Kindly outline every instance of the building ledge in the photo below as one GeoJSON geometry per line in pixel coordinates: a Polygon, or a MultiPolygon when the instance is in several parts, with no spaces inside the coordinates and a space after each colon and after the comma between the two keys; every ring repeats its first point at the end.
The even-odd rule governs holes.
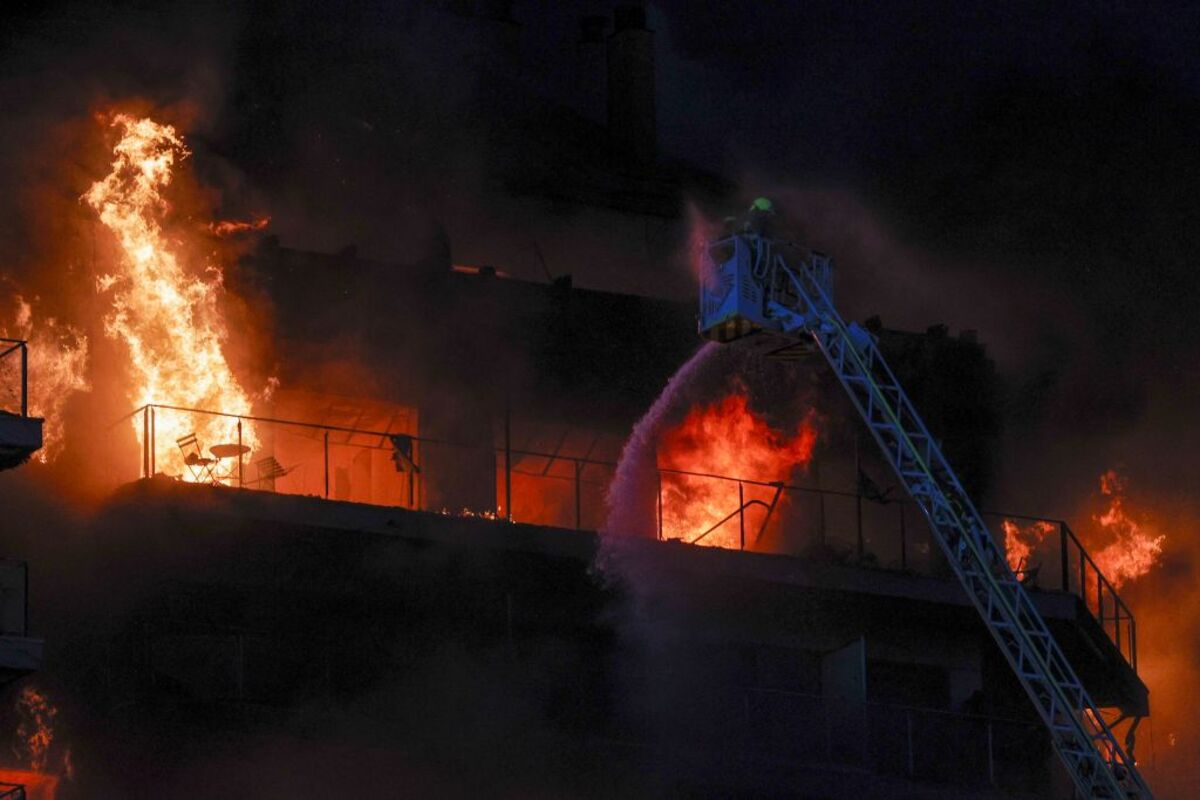
{"type": "MultiPolygon", "coordinates": [[[[977,615],[964,590],[953,579],[818,561],[787,555],[735,551],[671,541],[613,539],[602,556],[617,574],[677,577],[703,584],[719,581],[761,604],[802,596],[819,598],[831,606],[860,609],[867,617],[890,618],[965,631],[978,624],[977,615]]],[[[574,561],[588,567],[596,563],[602,540],[596,533],[531,525],[481,517],[463,516],[218,486],[196,485],[160,477],[127,484],[114,494],[112,505],[154,506],[192,518],[217,517],[310,531],[321,530],[400,538],[458,549],[526,553],[574,561]]],[[[1120,707],[1130,713],[1148,713],[1147,689],[1116,650],[1076,595],[1055,591],[1033,591],[1033,600],[1099,705],[1120,707]]]]}
{"type": "Polygon", "coordinates": [[[41,448],[43,441],[42,432],[43,420],[39,418],[20,416],[0,411],[0,470],[16,467],[25,462],[33,452],[41,448]]]}
{"type": "Polygon", "coordinates": [[[44,639],[16,636],[0,636],[0,683],[8,683],[39,669],[43,659],[44,639]]]}

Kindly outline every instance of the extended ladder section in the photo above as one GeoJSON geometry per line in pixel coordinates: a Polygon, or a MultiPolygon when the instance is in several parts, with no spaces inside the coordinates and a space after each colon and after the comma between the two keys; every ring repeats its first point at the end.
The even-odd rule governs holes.
{"type": "Polygon", "coordinates": [[[831,300],[831,260],[819,254],[793,259],[799,266],[791,266],[780,251],[787,246],[749,233],[718,240],[706,248],[701,292],[700,335],[722,342],[745,338],[763,341],[772,353],[782,346],[781,339],[811,340],[823,353],[905,488],[922,510],[943,553],[1046,725],[1056,750],[1082,797],[1112,800],[1153,797],[1136,768],[1069,663],[1024,587],[1012,572],[978,512],[883,357],[872,334],[854,323],[846,325],[831,300]]]}

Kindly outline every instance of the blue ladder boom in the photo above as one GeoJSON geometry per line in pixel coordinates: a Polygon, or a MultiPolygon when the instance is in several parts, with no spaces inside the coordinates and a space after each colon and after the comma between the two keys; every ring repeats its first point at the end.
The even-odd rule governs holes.
{"type": "Polygon", "coordinates": [[[872,334],[855,323],[845,323],[832,302],[832,264],[828,257],[815,253],[791,265],[781,252],[789,246],[748,232],[710,242],[703,254],[699,327],[701,336],[719,342],[745,341],[774,354],[786,351],[787,343],[809,342],[823,353],[901,482],[927,518],[935,539],[1045,724],[1057,752],[1082,797],[1109,800],[1152,800],[1148,787],[1061,650],[1027,592],[1008,565],[977,510],[882,355],[872,334]]]}

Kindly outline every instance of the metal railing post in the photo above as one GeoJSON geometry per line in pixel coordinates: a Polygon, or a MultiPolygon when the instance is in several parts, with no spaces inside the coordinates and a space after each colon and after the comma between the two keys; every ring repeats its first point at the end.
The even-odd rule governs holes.
{"type": "Polygon", "coordinates": [[[511,458],[512,454],[511,445],[511,405],[506,400],[504,423],[504,457],[505,479],[505,516],[511,522],[513,518],[512,509],[512,463],[511,458]]]}
{"type": "MultiPolygon", "coordinates": [[[[407,476],[408,492],[408,507],[411,509],[415,509],[415,485],[417,470],[414,468],[408,472],[407,476]]],[[[415,468],[415,461],[413,465],[415,468]]]]}
{"type": "Polygon", "coordinates": [[[1136,623],[1131,615],[1129,623],[1130,641],[1131,666],[1136,674],[1137,671],[1137,657],[1136,634],[1136,623]]]}
{"type": "Polygon", "coordinates": [[[323,454],[324,460],[324,498],[329,499],[329,430],[324,430],[324,450],[323,454]]]}
{"type": "Polygon", "coordinates": [[[29,417],[28,404],[28,348],[26,342],[20,343],[21,373],[21,417],[29,417]]]}
{"type": "Polygon", "coordinates": [[[1069,592],[1069,556],[1066,533],[1066,522],[1059,520],[1059,526],[1060,548],[1061,572],[1061,589],[1065,592],[1069,592]]]}
{"type": "Polygon", "coordinates": [[[1079,564],[1079,582],[1080,596],[1084,603],[1086,608],[1088,605],[1086,595],[1087,588],[1086,581],[1086,562],[1082,550],[1082,546],[1077,544],[1079,564]]]}
{"type": "Polygon", "coordinates": [[[156,463],[156,408],[152,404],[150,407],[150,472],[151,476],[157,474],[156,463]]]}
{"type": "Polygon", "coordinates": [[[739,502],[739,533],[740,549],[745,551],[745,526],[744,513],[745,507],[744,494],[744,490],[742,482],[738,480],[739,502]]]}
{"type": "Polygon", "coordinates": [[[1116,604],[1116,598],[1114,598],[1114,623],[1115,627],[1114,634],[1114,639],[1117,645],[1118,653],[1124,655],[1122,652],[1121,629],[1121,611],[1120,606],[1116,604]]]}
{"type": "Polygon", "coordinates": [[[662,474],[661,469],[656,469],[657,483],[657,537],[660,541],[664,538],[663,521],[663,505],[662,482],[662,474]]]}
{"type": "Polygon", "coordinates": [[[149,404],[143,408],[143,468],[142,477],[146,478],[150,477],[150,420],[149,422],[150,409],[149,404]]]}
{"type": "Polygon", "coordinates": [[[244,462],[242,451],[243,442],[242,431],[242,421],[240,416],[237,421],[237,434],[238,456],[238,484],[239,488],[244,488],[243,460],[244,462]]]}

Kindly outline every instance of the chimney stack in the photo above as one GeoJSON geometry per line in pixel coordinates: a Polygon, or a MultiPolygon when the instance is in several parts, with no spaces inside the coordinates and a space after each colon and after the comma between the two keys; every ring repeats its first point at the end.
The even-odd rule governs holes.
{"type": "Polygon", "coordinates": [[[590,15],[583,17],[580,21],[579,37],[576,48],[576,93],[583,115],[602,125],[606,122],[606,101],[607,72],[604,34],[608,24],[607,18],[602,15],[590,15]]]}
{"type": "Polygon", "coordinates": [[[646,28],[645,8],[637,5],[619,5],[614,12],[614,31],[608,39],[607,55],[608,129],[615,143],[633,157],[644,163],[653,162],[656,150],[656,114],[653,33],[646,28]]]}

